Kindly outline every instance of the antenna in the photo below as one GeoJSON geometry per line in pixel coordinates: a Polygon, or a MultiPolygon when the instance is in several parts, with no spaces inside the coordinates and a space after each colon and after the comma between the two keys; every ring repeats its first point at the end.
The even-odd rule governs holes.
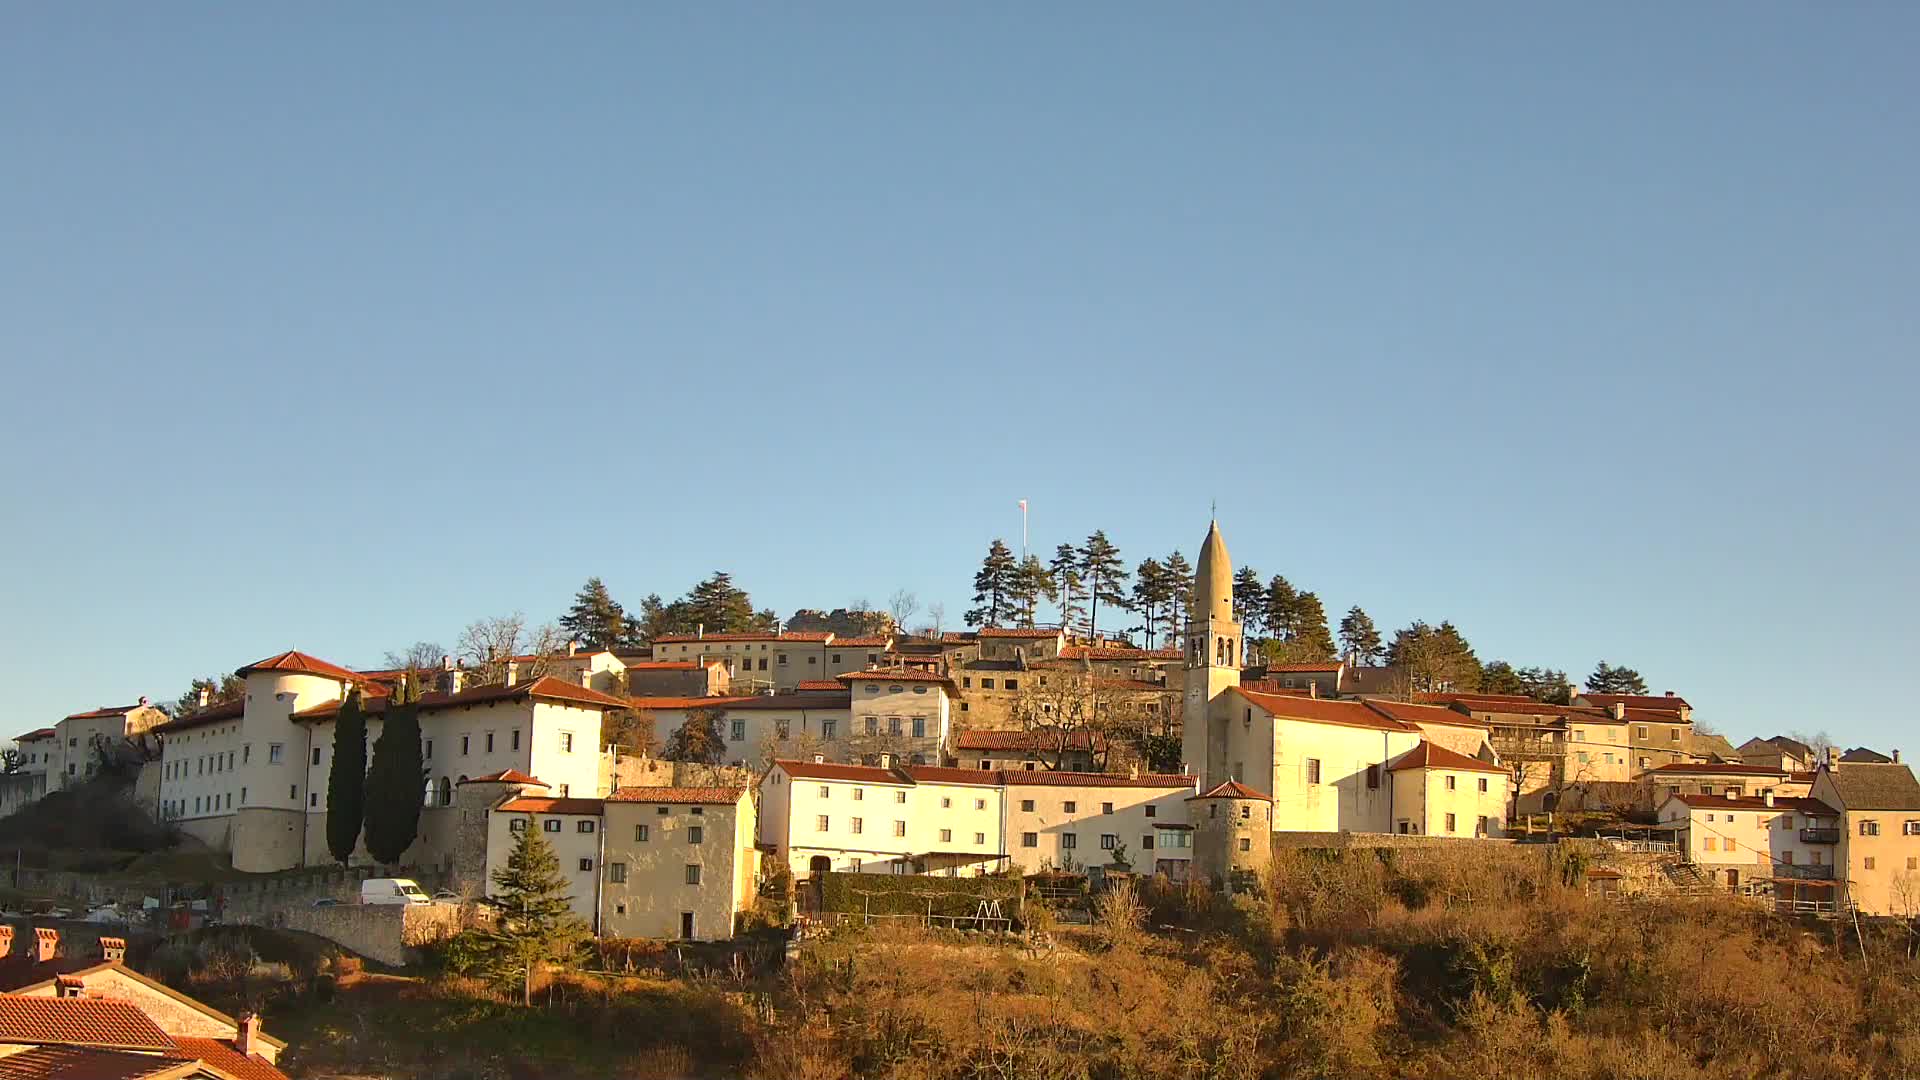
{"type": "Polygon", "coordinates": [[[1217,498],[1210,500],[1210,520],[1214,520],[1217,521],[1217,498]]]}

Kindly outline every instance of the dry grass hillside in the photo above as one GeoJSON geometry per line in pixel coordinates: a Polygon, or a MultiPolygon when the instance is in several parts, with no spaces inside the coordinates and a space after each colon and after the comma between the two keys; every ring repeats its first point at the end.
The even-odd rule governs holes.
{"type": "Polygon", "coordinates": [[[1580,867],[1541,850],[1457,850],[1288,855],[1276,865],[1258,899],[1152,882],[1109,903],[1093,928],[1055,931],[1053,948],[1036,950],[899,928],[845,933],[811,943],[780,973],[655,974],[636,978],[557,973],[527,1010],[465,978],[375,979],[276,1013],[271,1024],[298,1042],[289,1061],[296,1076],[365,1075],[426,1078],[747,1076],[766,1080],[863,1078],[1092,1080],[1329,1077],[1804,1080],[1920,1076],[1920,969],[1907,928],[1798,923],[1719,903],[1624,904],[1585,897],[1580,867]]]}

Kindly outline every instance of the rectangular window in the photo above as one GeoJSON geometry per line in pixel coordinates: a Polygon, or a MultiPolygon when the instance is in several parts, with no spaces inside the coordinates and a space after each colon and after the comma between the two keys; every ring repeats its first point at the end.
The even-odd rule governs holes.
{"type": "Polygon", "coordinates": [[[904,804],[907,800],[905,791],[894,791],[894,802],[897,804],[904,804]]]}
{"type": "Polygon", "coordinates": [[[1034,799],[1022,799],[1020,805],[1022,812],[1033,812],[1035,807],[1034,799]]]}
{"type": "Polygon", "coordinates": [[[1456,832],[1456,816],[1452,813],[1445,814],[1445,831],[1450,834],[1456,832]]]}
{"type": "Polygon", "coordinates": [[[688,842],[691,844],[699,844],[703,842],[703,827],[696,825],[689,827],[687,831],[688,842]]]}
{"type": "Polygon", "coordinates": [[[736,718],[731,721],[730,729],[730,737],[732,741],[743,741],[746,736],[746,720],[736,718]]]}
{"type": "Polygon", "coordinates": [[[606,863],[606,868],[609,881],[617,884],[627,882],[627,867],[625,863],[606,863]]]}
{"type": "Polygon", "coordinates": [[[1101,849],[1110,851],[1116,849],[1118,845],[1118,839],[1117,835],[1111,834],[1102,834],[1100,840],[1101,849]]]}
{"type": "Polygon", "coordinates": [[[593,870],[593,859],[584,857],[579,859],[578,864],[579,871],[584,872],[589,872],[593,870]]]}
{"type": "Polygon", "coordinates": [[[1642,725],[1637,727],[1637,738],[1644,740],[1649,737],[1649,730],[1646,726],[1642,725]]]}
{"type": "Polygon", "coordinates": [[[902,820],[894,820],[894,836],[903,838],[906,834],[906,822],[902,820]]]}
{"type": "Polygon", "coordinates": [[[878,718],[871,716],[865,717],[865,731],[868,736],[874,736],[878,734],[878,718]]]}
{"type": "Polygon", "coordinates": [[[311,753],[311,764],[316,766],[321,764],[322,750],[318,747],[314,747],[311,753]]]}
{"type": "Polygon", "coordinates": [[[317,808],[318,804],[318,792],[314,792],[310,794],[310,808],[317,808]]]}
{"type": "Polygon", "coordinates": [[[1242,852],[1250,852],[1251,848],[1251,840],[1247,837],[1241,837],[1238,841],[1238,849],[1242,852]]]}
{"type": "Polygon", "coordinates": [[[635,827],[635,834],[634,838],[636,842],[649,842],[649,826],[646,824],[637,824],[635,827]]]}
{"type": "Polygon", "coordinates": [[[1071,814],[1077,812],[1077,801],[1065,801],[1063,805],[1064,812],[1071,814]]]}
{"type": "Polygon", "coordinates": [[[924,738],[926,735],[926,725],[925,718],[921,717],[915,717],[912,721],[912,737],[917,738],[924,738]]]}
{"type": "Polygon", "coordinates": [[[787,740],[790,736],[790,721],[786,719],[779,719],[775,721],[776,733],[776,737],[781,740],[787,740]]]}
{"type": "Polygon", "coordinates": [[[572,752],[574,748],[574,735],[570,732],[560,732],[560,749],[564,752],[572,752]]]}
{"type": "Polygon", "coordinates": [[[542,826],[544,832],[557,833],[561,831],[562,823],[560,819],[554,818],[544,819],[542,826]]]}
{"type": "Polygon", "coordinates": [[[433,739],[428,739],[424,741],[424,750],[423,757],[427,758],[431,758],[433,753],[433,739]]]}
{"type": "Polygon", "coordinates": [[[974,835],[974,841],[975,845],[984,845],[986,842],[986,835],[982,832],[976,832],[974,835]]]}
{"type": "Polygon", "coordinates": [[[1306,783],[1310,785],[1318,785],[1321,781],[1321,760],[1316,758],[1307,758],[1305,763],[1306,773],[1306,783]]]}
{"type": "Polygon", "coordinates": [[[994,679],[982,677],[982,689],[994,689],[995,687],[994,679]]]}
{"type": "Polygon", "coordinates": [[[577,822],[576,831],[582,834],[590,834],[595,832],[596,828],[596,822],[589,820],[582,820],[577,822]]]}
{"type": "Polygon", "coordinates": [[[779,666],[788,666],[788,654],[781,653],[777,655],[777,662],[779,666]]]}
{"type": "Polygon", "coordinates": [[[951,798],[943,796],[940,801],[942,809],[951,808],[951,798]]]}
{"type": "Polygon", "coordinates": [[[816,818],[816,832],[825,832],[829,830],[830,820],[827,815],[818,815],[816,818]]]}
{"type": "Polygon", "coordinates": [[[687,864],[685,868],[685,884],[698,886],[697,885],[701,884],[701,866],[697,864],[687,864]]]}
{"type": "Polygon", "coordinates": [[[1365,781],[1367,789],[1378,789],[1380,781],[1380,767],[1377,765],[1368,765],[1366,769],[1366,776],[1365,781]]]}
{"type": "Polygon", "coordinates": [[[485,733],[485,752],[490,753],[494,751],[495,747],[495,733],[490,731],[485,733]]]}
{"type": "Polygon", "coordinates": [[[1717,850],[1717,845],[1716,838],[1712,836],[1706,836],[1703,840],[1703,850],[1708,851],[1713,851],[1717,850]]]}
{"type": "Polygon", "coordinates": [[[1061,848],[1067,850],[1077,849],[1077,836],[1073,833],[1069,832],[1061,834],[1061,848]]]}
{"type": "Polygon", "coordinates": [[[975,810],[984,810],[986,807],[986,799],[974,799],[974,806],[975,810]]]}
{"type": "Polygon", "coordinates": [[[854,817],[850,819],[850,830],[852,834],[859,835],[863,833],[864,819],[859,817],[854,817]]]}
{"type": "Polygon", "coordinates": [[[1036,832],[1022,832],[1022,847],[1029,848],[1033,848],[1037,847],[1038,835],[1036,832]]]}
{"type": "Polygon", "coordinates": [[[1111,802],[1102,802],[1102,815],[1110,815],[1114,813],[1114,804],[1111,802]]]}
{"type": "Polygon", "coordinates": [[[525,831],[527,823],[526,819],[522,818],[514,818],[509,820],[509,829],[510,833],[517,833],[525,831]]]}
{"type": "Polygon", "coordinates": [[[269,747],[269,764],[276,764],[282,763],[283,759],[283,745],[279,743],[272,743],[269,747]]]}
{"type": "Polygon", "coordinates": [[[825,799],[830,798],[831,787],[827,785],[820,785],[817,790],[820,798],[825,799]]]}
{"type": "Polygon", "coordinates": [[[852,792],[852,797],[853,801],[864,801],[864,788],[855,788],[852,792]]]}
{"type": "Polygon", "coordinates": [[[951,829],[941,829],[939,832],[940,842],[945,843],[951,843],[952,833],[951,829]]]}
{"type": "Polygon", "coordinates": [[[900,717],[888,717],[888,734],[894,736],[900,736],[902,733],[902,721],[900,717]]]}
{"type": "Polygon", "coordinates": [[[1864,836],[1877,836],[1880,834],[1879,823],[1875,820],[1868,819],[1862,820],[1859,824],[1859,835],[1864,836]]]}
{"type": "Polygon", "coordinates": [[[515,728],[510,730],[510,748],[515,751],[520,750],[520,729],[515,728]]]}
{"type": "Polygon", "coordinates": [[[1456,790],[1457,786],[1457,777],[1448,774],[1444,779],[1444,786],[1446,790],[1451,791],[1456,790]]]}
{"type": "Polygon", "coordinates": [[[1476,835],[1485,836],[1490,834],[1489,825],[1489,820],[1487,816],[1482,815],[1477,817],[1476,822],[1476,835]]]}
{"type": "Polygon", "coordinates": [[[470,748],[471,740],[470,735],[463,734],[460,738],[461,754],[464,756],[470,755],[470,748]]]}
{"type": "Polygon", "coordinates": [[[1141,850],[1153,850],[1155,845],[1155,839],[1153,835],[1149,834],[1143,834],[1141,838],[1141,850]]]}
{"type": "Polygon", "coordinates": [[[828,719],[822,721],[821,726],[822,737],[826,739],[832,739],[836,737],[837,733],[837,720],[828,719]]]}
{"type": "Polygon", "coordinates": [[[1876,861],[1875,857],[1867,856],[1862,859],[1863,870],[1872,871],[1876,869],[1876,861]]]}
{"type": "Polygon", "coordinates": [[[1477,784],[1477,790],[1481,793],[1487,793],[1489,790],[1489,780],[1484,777],[1478,779],[1477,784]]]}
{"type": "Polygon", "coordinates": [[[1920,821],[1914,820],[1903,821],[1902,833],[1909,836],[1920,835],[1920,821]]]}

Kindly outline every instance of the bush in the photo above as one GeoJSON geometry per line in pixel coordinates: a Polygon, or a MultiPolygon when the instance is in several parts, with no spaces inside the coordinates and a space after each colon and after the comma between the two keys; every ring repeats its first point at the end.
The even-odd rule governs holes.
{"type": "Polygon", "coordinates": [[[882,915],[933,915],[965,917],[976,915],[982,902],[999,900],[1006,917],[1017,918],[1024,885],[1018,878],[982,877],[949,878],[914,875],[889,876],[839,872],[815,875],[822,880],[822,905],[824,911],[882,915]]]}

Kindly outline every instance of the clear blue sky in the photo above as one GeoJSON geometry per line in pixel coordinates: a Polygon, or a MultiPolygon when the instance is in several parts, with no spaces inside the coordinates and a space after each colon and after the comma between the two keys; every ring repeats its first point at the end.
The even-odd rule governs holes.
{"type": "Polygon", "coordinates": [[[1452,618],[1485,658],[1587,671],[1603,657],[1684,694],[1732,736],[1825,727],[1846,744],[1900,745],[1916,643],[1915,356],[1920,318],[1920,9],[1910,4],[1330,5],[1061,5],[890,6],[569,5],[562,16],[519,5],[14,7],[0,17],[0,497],[1,719],[24,731],[82,707],[177,694],[189,679],[294,646],[349,665],[495,612],[553,617],[590,573],[630,605],[723,568],[781,613],[911,589],[958,617],[986,542],[1018,535],[1017,498],[1031,499],[1037,549],[1104,527],[1128,559],[1198,546],[1214,498],[1235,559],[1318,591],[1334,616],[1358,602],[1387,627],[1452,618]]]}

